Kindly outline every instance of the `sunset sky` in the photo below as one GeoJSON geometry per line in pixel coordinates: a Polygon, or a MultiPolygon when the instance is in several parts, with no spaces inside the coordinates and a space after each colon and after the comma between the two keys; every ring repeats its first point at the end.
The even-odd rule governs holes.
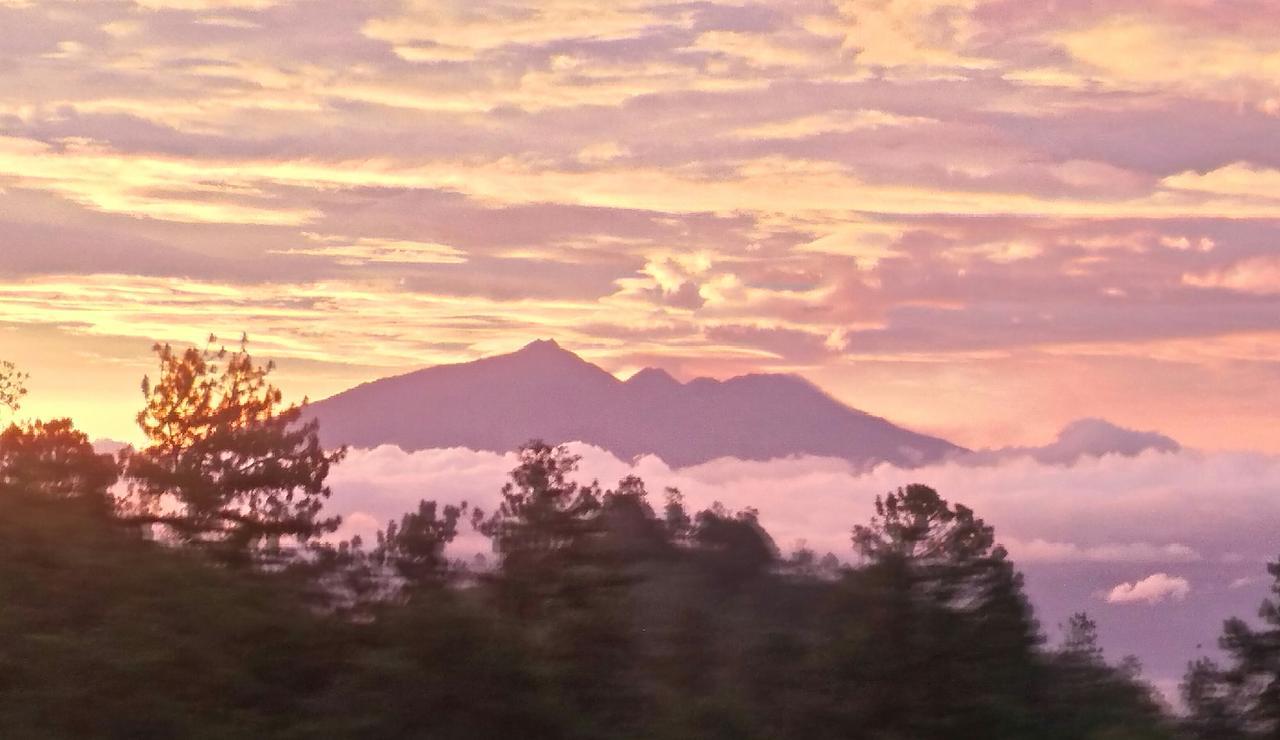
{"type": "Polygon", "coordinates": [[[279,381],[292,396],[322,397],[356,383],[432,364],[474,359],[548,337],[621,376],[653,364],[683,376],[798,371],[849,404],[972,447],[1042,443],[1067,421],[1089,415],[1167,434],[1194,448],[1280,451],[1280,1],[1272,0],[808,0],[761,2],[402,0],[0,0],[0,355],[32,373],[25,414],[72,416],[93,435],[130,439],[151,342],[250,335],[255,353],[280,361],[279,381]]]}

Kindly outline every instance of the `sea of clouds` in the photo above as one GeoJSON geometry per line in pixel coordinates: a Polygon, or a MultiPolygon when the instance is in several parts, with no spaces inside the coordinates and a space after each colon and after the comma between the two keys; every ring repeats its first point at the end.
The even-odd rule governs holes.
{"type": "MultiPolygon", "coordinates": [[[[794,457],[763,462],[726,459],[674,470],[652,455],[628,462],[590,445],[572,444],[571,449],[582,457],[579,479],[597,479],[606,488],[626,475],[639,475],[648,485],[654,505],[660,507],[664,487],[679,487],[692,510],[718,502],[732,509],[753,507],[784,552],[800,541],[820,553],[831,552],[846,560],[850,558],[849,529],[871,517],[876,496],[910,483],[927,483],[949,500],[965,504],[996,527],[998,537],[1018,563],[1142,563],[1164,567],[1192,562],[1261,563],[1280,554],[1280,457],[1253,453],[1148,452],[1135,456],[1085,457],[1070,465],[1041,463],[1029,457],[1016,457],[980,466],[957,461],[909,470],[883,464],[864,472],[837,458],[794,457]]],[[[514,453],[500,454],[457,448],[407,452],[385,445],[374,450],[355,449],[332,473],[333,508],[346,515],[345,533],[368,535],[424,498],[446,503],[463,501],[490,510],[500,498],[498,490],[517,461],[514,453]]]]}
{"type": "MultiPolygon", "coordinates": [[[[676,470],[651,455],[627,462],[590,445],[572,444],[573,451],[582,456],[580,480],[597,479],[607,488],[628,474],[645,479],[655,508],[661,506],[664,487],[679,487],[691,511],[719,502],[732,509],[756,507],[762,522],[785,553],[803,545],[851,562],[850,529],[870,518],[876,496],[910,483],[928,483],[949,500],[970,506],[990,524],[1028,580],[1028,589],[1049,638],[1072,611],[1087,610],[1098,620],[1110,657],[1137,653],[1161,688],[1171,692],[1187,660],[1212,651],[1223,618],[1233,615],[1252,617],[1268,586],[1263,564],[1280,554],[1280,457],[1254,453],[1203,453],[1185,450],[1081,458],[1070,464],[1045,462],[1028,455],[1008,456],[980,463],[956,461],[908,470],[886,465],[862,471],[839,459],[795,457],[764,462],[724,459],[676,470]]],[[[330,508],[346,517],[340,536],[359,534],[366,538],[424,498],[493,510],[516,456],[458,448],[409,452],[386,446],[353,450],[330,478],[334,493],[330,508]]],[[[454,555],[465,558],[488,552],[488,543],[468,528],[453,546],[454,555]]]]}

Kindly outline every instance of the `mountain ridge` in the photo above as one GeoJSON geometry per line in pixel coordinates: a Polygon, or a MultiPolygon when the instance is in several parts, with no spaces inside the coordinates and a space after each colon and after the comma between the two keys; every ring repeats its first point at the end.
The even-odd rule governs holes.
{"type": "Polygon", "coordinates": [[[645,368],[624,381],[550,340],[537,340],[514,352],[462,363],[434,366],[366,383],[312,404],[306,413],[320,421],[324,444],[369,447],[390,444],[409,450],[459,446],[504,453],[535,437],[553,443],[579,441],[601,447],[626,460],[653,453],[674,467],[684,467],[723,457],[763,460],[807,454],[843,458],[861,466],[885,462],[905,467],[918,466],[967,452],[946,440],[914,432],[844,404],[799,375],[754,373],[726,379],[696,378],[682,383],[661,368],[645,368]]]}

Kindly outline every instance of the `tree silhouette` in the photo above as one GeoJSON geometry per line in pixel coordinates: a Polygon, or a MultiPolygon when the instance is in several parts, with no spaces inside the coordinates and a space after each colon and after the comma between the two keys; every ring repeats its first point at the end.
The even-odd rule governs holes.
{"type": "Polygon", "coordinates": [[[1041,641],[1019,573],[1014,570],[1003,547],[995,545],[994,530],[965,505],[951,505],[929,486],[913,484],[877,499],[872,520],[853,529],[852,542],[866,564],[856,577],[873,595],[872,629],[877,633],[877,643],[868,648],[871,664],[883,667],[879,678],[897,689],[880,695],[875,713],[895,732],[915,737],[995,736],[1024,731],[1028,720],[1018,707],[1026,706],[1035,690],[1035,646],[1041,641]]]}
{"type": "MultiPolygon", "coordinates": [[[[310,557],[254,572],[229,568],[182,547],[159,546],[75,503],[107,485],[111,462],[63,421],[0,434],[0,737],[210,737],[301,738],[432,737],[602,738],[881,739],[1089,740],[1175,737],[1131,664],[1112,669],[1101,659],[1094,622],[1081,613],[1069,620],[1061,646],[1039,652],[1020,581],[983,521],[922,486],[889,494],[862,533],[864,564],[818,571],[811,554],[784,566],[752,509],[735,514],[717,505],[690,518],[662,516],[648,505],[644,482],[630,476],[608,491],[573,481],[579,460],[563,448],[534,443],[522,450],[498,511],[472,519],[493,537],[501,558],[497,571],[450,589],[445,551],[467,509],[426,501],[388,527],[371,553],[358,543],[314,542],[310,557]],[[517,591],[528,608],[492,609],[517,591]],[[325,584],[339,586],[339,599],[323,600],[325,584]]],[[[1241,674],[1206,664],[1188,694],[1199,737],[1246,739],[1244,728],[1268,732],[1253,713],[1270,673],[1241,674]]],[[[222,544],[218,529],[194,542],[222,544]]],[[[1270,650],[1269,631],[1251,643],[1270,650]]]]}
{"type": "Polygon", "coordinates": [[[519,463],[502,489],[502,503],[487,519],[481,510],[474,510],[473,520],[479,530],[493,541],[494,549],[501,559],[501,581],[512,606],[524,614],[545,599],[580,595],[575,569],[589,562],[588,540],[601,530],[595,516],[600,509],[602,492],[597,484],[581,485],[572,478],[578,467],[580,456],[571,454],[565,446],[553,446],[534,440],[519,450],[519,463]]]}
{"type": "Polygon", "coordinates": [[[47,422],[36,421],[22,426],[12,425],[0,435],[0,493],[18,492],[58,499],[76,499],[89,502],[103,514],[109,511],[109,491],[119,478],[116,461],[109,455],[96,453],[85,434],[75,429],[69,418],[47,422]]]}
{"type": "Polygon", "coordinates": [[[1127,656],[1114,666],[1107,663],[1099,642],[1097,623],[1086,613],[1080,611],[1070,616],[1066,623],[1060,625],[1061,639],[1056,648],[1045,655],[1049,689],[1045,693],[1045,706],[1042,711],[1051,716],[1062,737],[1150,737],[1152,729],[1162,726],[1162,707],[1154,689],[1140,680],[1141,667],[1135,657],[1127,656]]]}
{"type": "Polygon", "coordinates": [[[600,558],[612,560],[621,564],[638,562],[669,555],[671,547],[670,537],[664,523],[659,521],[647,500],[648,494],[643,480],[634,475],[628,475],[618,482],[616,488],[604,492],[601,507],[598,515],[603,532],[603,546],[600,553],[600,558]]]}
{"type": "Polygon", "coordinates": [[[243,338],[238,350],[211,349],[217,338],[211,337],[208,347],[177,352],[167,344],[155,346],[161,368],[155,382],[145,377],[142,387],[146,405],[136,418],[150,444],[128,456],[126,471],[135,497],[128,519],[165,525],[180,541],[208,546],[231,558],[241,558],[262,542],[289,536],[303,541],[337,528],[339,518],[321,518],[323,503],[331,493],[325,482],[332,465],[341,460],[346,451],[325,452],[318,439],[318,421],[301,422],[302,405],[284,405],[280,390],[267,380],[275,365],[257,365],[249,354],[243,338]]]}
{"type": "Polygon", "coordinates": [[[678,488],[668,486],[665,490],[665,502],[663,510],[663,524],[667,531],[669,538],[674,542],[683,542],[688,536],[692,528],[692,520],[686,509],[683,494],[678,488]]]}
{"type": "Polygon", "coordinates": [[[751,508],[735,513],[729,511],[717,501],[710,509],[699,512],[695,518],[692,538],[699,551],[708,556],[710,561],[728,585],[738,585],[744,581],[762,575],[779,557],[778,549],[772,539],[759,523],[758,512],[751,508]]]}
{"type": "Polygon", "coordinates": [[[19,410],[22,398],[26,395],[27,391],[25,384],[28,379],[27,375],[19,371],[11,361],[0,361],[0,407],[4,407],[11,413],[15,413],[19,410]]]}
{"type": "Polygon", "coordinates": [[[1083,664],[1100,664],[1103,660],[1102,650],[1098,643],[1097,623],[1084,612],[1078,612],[1070,616],[1066,625],[1059,625],[1063,635],[1059,651],[1062,656],[1083,664]]]}
{"type": "Polygon", "coordinates": [[[1190,665],[1183,684],[1183,694],[1191,711],[1191,725],[1199,731],[1201,737],[1233,737],[1232,733],[1243,732],[1246,737],[1280,738],[1280,560],[1267,565],[1267,571],[1273,577],[1272,597],[1264,600],[1258,612],[1264,626],[1257,629],[1238,617],[1227,620],[1218,643],[1230,660],[1224,668],[1204,659],[1190,665]]]}
{"type": "Polygon", "coordinates": [[[1246,730],[1248,707],[1242,696],[1225,679],[1223,669],[1215,662],[1207,658],[1200,658],[1189,664],[1181,685],[1181,693],[1187,712],[1185,727],[1191,736],[1205,740],[1242,740],[1249,736],[1246,730]]]}
{"type": "Polygon", "coordinates": [[[444,548],[457,537],[457,524],[467,511],[467,504],[438,506],[436,501],[420,501],[416,512],[405,513],[399,523],[390,521],[386,529],[378,533],[378,544],[373,554],[376,563],[390,567],[411,586],[439,585],[446,579],[448,563],[444,548]]]}
{"type": "Polygon", "coordinates": [[[853,533],[853,546],[867,561],[876,562],[899,558],[921,565],[943,565],[968,561],[989,555],[994,545],[993,529],[975,517],[972,510],[960,504],[951,507],[933,488],[919,484],[913,484],[875,500],[876,513],[869,524],[855,526],[853,533]]]}

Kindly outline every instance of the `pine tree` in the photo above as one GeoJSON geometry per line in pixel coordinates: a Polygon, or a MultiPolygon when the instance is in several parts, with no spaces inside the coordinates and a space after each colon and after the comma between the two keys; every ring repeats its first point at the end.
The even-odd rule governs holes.
{"type": "Polygon", "coordinates": [[[128,456],[126,469],[133,495],[128,520],[163,525],[182,542],[206,546],[236,561],[244,558],[258,546],[291,536],[302,542],[337,528],[340,519],[320,516],[331,490],[324,484],[332,465],[341,460],[346,450],[330,452],[320,446],[317,421],[302,422],[303,405],[284,405],[281,391],[267,380],[275,365],[256,365],[242,340],[239,350],[211,349],[216,340],[213,336],[205,350],[193,348],[178,352],[168,345],[155,345],[161,369],[154,383],[144,378],[142,389],[147,404],[136,418],[149,444],[128,456]]]}
{"type": "Polygon", "coordinates": [[[1238,617],[1225,622],[1219,644],[1230,660],[1222,669],[1209,661],[1192,663],[1184,680],[1183,692],[1191,711],[1191,725],[1205,738],[1232,737],[1241,732],[1250,737],[1280,738],[1280,560],[1266,566],[1274,581],[1271,587],[1272,597],[1264,600],[1258,612],[1264,626],[1256,628],[1238,617]]]}
{"type": "Polygon", "coordinates": [[[53,499],[79,500],[87,503],[104,516],[111,510],[110,490],[120,477],[115,460],[109,455],[97,453],[85,434],[75,429],[69,418],[46,422],[37,421],[22,425],[12,425],[0,434],[0,493],[34,494],[53,499]]]}

